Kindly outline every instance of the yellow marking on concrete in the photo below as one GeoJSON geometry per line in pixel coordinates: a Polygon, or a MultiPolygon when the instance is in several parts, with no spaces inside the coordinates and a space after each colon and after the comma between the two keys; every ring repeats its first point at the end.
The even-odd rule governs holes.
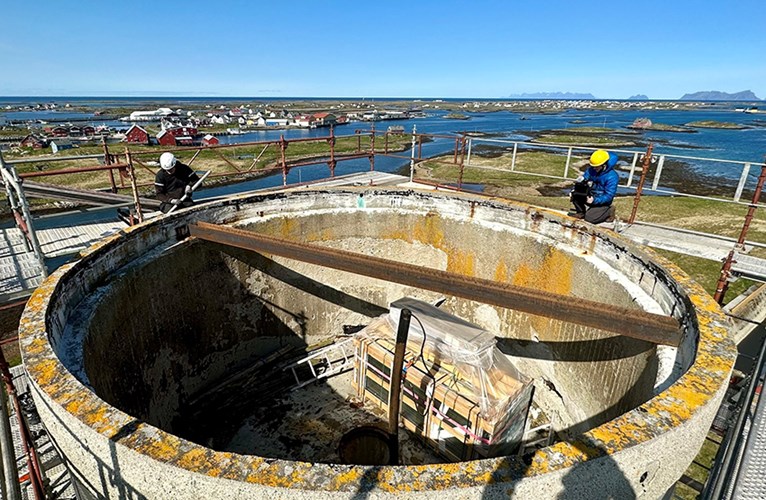
{"type": "Polygon", "coordinates": [[[504,260],[500,260],[497,265],[495,271],[494,276],[494,280],[501,283],[507,283],[509,279],[509,271],[507,266],[504,260]]]}
{"type": "Polygon", "coordinates": [[[473,252],[464,252],[457,249],[448,250],[448,255],[446,271],[467,276],[475,276],[475,258],[473,252]]]}
{"type": "Polygon", "coordinates": [[[298,235],[299,221],[294,218],[283,217],[279,219],[279,226],[278,231],[282,238],[289,239],[293,239],[298,235]]]}
{"type": "Polygon", "coordinates": [[[423,243],[445,251],[445,237],[443,227],[444,222],[437,212],[430,211],[422,218],[416,221],[413,228],[413,238],[423,243]]]}

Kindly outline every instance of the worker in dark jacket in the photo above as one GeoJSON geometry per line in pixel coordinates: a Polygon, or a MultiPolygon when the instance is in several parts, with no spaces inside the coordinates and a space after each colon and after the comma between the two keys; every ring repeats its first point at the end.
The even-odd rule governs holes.
{"type": "Polygon", "coordinates": [[[162,202],[160,208],[163,213],[167,213],[174,206],[178,206],[179,209],[188,207],[193,205],[192,194],[192,187],[199,179],[198,175],[188,166],[178,161],[174,155],[169,152],[165,152],[160,157],[160,163],[161,169],[157,172],[155,180],[155,187],[157,198],[162,202]]]}
{"type": "Polygon", "coordinates": [[[590,166],[583,175],[577,181],[573,190],[570,194],[570,198],[574,206],[574,210],[569,212],[570,216],[581,219],[594,224],[613,221],[615,213],[612,203],[619,183],[619,177],[614,168],[618,161],[618,156],[603,150],[596,150],[590,157],[590,166]]]}

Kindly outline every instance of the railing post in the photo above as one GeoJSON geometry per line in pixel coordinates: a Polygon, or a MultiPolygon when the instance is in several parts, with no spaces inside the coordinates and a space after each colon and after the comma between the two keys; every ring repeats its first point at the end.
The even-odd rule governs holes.
{"type": "MultiPolygon", "coordinates": [[[[111,165],[111,156],[108,149],[108,146],[106,141],[106,137],[102,137],[102,141],[104,152],[104,165],[111,165]]],[[[115,181],[114,174],[113,170],[109,169],[107,172],[109,177],[111,192],[116,194],[118,191],[115,181]]]]}
{"type": "Polygon", "coordinates": [[[743,249],[746,238],[746,236],[758,205],[763,186],[766,181],[766,165],[761,167],[761,171],[751,203],[748,208],[744,223],[737,242],[734,247],[729,253],[722,267],[714,296],[714,300],[722,305],[728,287],[729,279],[731,275],[731,268],[734,261],[734,257],[736,252],[743,249]]]}
{"type": "Polygon", "coordinates": [[[658,187],[665,160],[665,155],[660,155],[652,185],[652,190],[657,190],[658,187]]]}
{"type": "Polygon", "coordinates": [[[635,220],[643,188],[645,183],[652,157],[653,145],[654,144],[650,143],[645,154],[642,164],[642,169],[640,178],[634,198],[634,202],[631,214],[627,224],[633,224],[635,220]]]}
{"type": "Polygon", "coordinates": [[[131,154],[128,148],[126,146],[125,151],[127,170],[127,174],[131,185],[131,189],[134,200],[134,205],[137,219],[139,223],[143,222],[143,217],[138,188],[131,154]]]}
{"type": "Polygon", "coordinates": [[[328,140],[330,147],[330,160],[328,163],[330,170],[330,176],[335,178],[335,169],[337,163],[335,159],[335,145],[336,141],[334,133],[334,128],[331,124],[330,129],[330,139],[328,140]]]}
{"type": "Polygon", "coordinates": [[[742,192],[746,183],[750,168],[752,167],[750,162],[744,164],[743,170],[734,196],[734,201],[739,203],[741,196],[742,192]]]}
{"type": "Polygon", "coordinates": [[[454,151],[453,164],[457,164],[458,162],[459,142],[459,137],[455,137],[455,146],[454,151]]]}
{"type": "Polygon", "coordinates": [[[639,152],[634,152],[633,157],[626,187],[630,187],[632,184],[633,179],[635,172],[635,168],[637,163],[639,152]]]}
{"type": "Polygon", "coordinates": [[[516,162],[518,144],[519,143],[515,142],[514,143],[512,154],[511,171],[514,171],[516,162]]]}
{"type": "Polygon", "coordinates": [[[422,135],[418,135],[418,155],[417,153],[418,160],[422,160],[422,135]]]}
{"type": "Polygon", "coordinates": [[[466,161],[466,165],[469,166],[470,166],[471,157],[472,151],[472,138],[468,138],[468,149],[466,161]]]}
{"type": "Polygon", "coordinates": [[[370,153],[369,157],[370,165],[370,171],[374,171],[375,160],[374,155],[375,157],[375,123],[373,122],[371,126],[371,130],[370,153]]]}
{"type": "Polygon", "coordinates": [[[417,137],[416,129],[416,125],[413,125],[411,145],[410,171],[410,182],[414,182],[415,160],[415,148],[417,137]]]}
{"type": "Polygon", "coordinates": [[[568,173],[570,165],[572,152],[573,148],[569,146],[565,165],[564,174],[564,179],[568,179],[568,173]]]}
{"type": "Polygon", "coordinates": [[[384,153],[387,154],[389,153],[389,133],[387,130],[384,135],[385,140],[384,153]]]}
{"type": "Polygon", "coordinates": [[[287,186],[287,176],[288,170],[287,172],[286,157],[285,152],[288,144],[284,137],[281,133],[279,142],[280,146],[281,162],[282,166],[283,186],[287,186]]]}

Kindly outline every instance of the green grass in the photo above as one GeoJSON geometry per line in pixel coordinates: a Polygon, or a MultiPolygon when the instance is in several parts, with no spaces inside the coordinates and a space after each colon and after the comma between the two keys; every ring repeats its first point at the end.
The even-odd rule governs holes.
{"type": "Polygon", "coordinates": [[[571,145],[597,147],[626,147],[636,145],[632,141],[606,136],[595,136],[572,134],[543,134],[538,137],[529,141],[534,143],[571,145]]]}
{"type": "Polygon", "coordinates": [[[744,125],[735,123],[727,122],[720,122],[712,120],[705,120],[701,121],[697,121],[691,122],[686,124],[687,127],[704,128],[734,129],[741,129],[748,128],[744,125]]]}

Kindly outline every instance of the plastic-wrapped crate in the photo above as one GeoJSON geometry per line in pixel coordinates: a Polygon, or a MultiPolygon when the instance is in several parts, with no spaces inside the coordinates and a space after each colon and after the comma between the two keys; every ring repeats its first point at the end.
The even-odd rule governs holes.
{"type": "Polygon", "coordinates": [[[355,340],[356,360],[354,380],[359,396],[388,411],[391,371],[399,310],[406,306],[413,314],[406,352],[401,399],[400,420],[407,429],[418,435],[430,446],[447,459],[456,461],[512,454],[522,439],[532,392],[531,380],[517,371],[506,357],[496,349],[494,335],[423,302],[412,299],[403,299],[392,304],[391,313],[376,319],[368,327],[357,333],[355,340]]]}

